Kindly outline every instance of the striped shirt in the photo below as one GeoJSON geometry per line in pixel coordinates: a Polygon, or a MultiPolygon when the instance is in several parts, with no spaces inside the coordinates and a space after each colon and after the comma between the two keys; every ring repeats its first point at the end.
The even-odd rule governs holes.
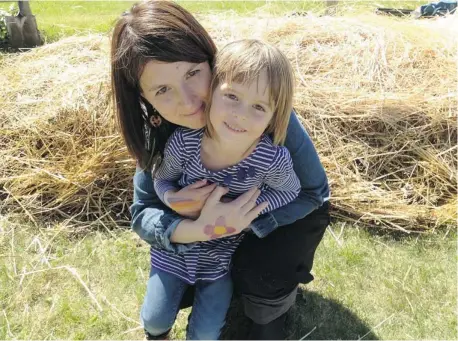
{"type": "MultiPolygon", "coordinates": [[[[217,183],[229,188],[228,197],[234,198],[244,193],[253,187],[257,187],[262,191],[257,200],[258,204],[265,201],[269,201],[269,206],[260,213],[265,213],[285,205],[292,201],[297,197],[300,190],[300,183],[294,171],[289,151],[284,147],[274,145],[269,136],[263,135],[255,148],[250,155],[237,164],[218,171],[211,171],[204,166],[201,161],[201,145],[204,129],[194,130],[178,128],[168,140],[164,153],[164,158],[154,177],[154,185],[159,198],[164,202],[164,194],[169,190],[177,190],[203,179],[207,179],[207,183],[217,183]]],[[[196,243],[195,247],[184,253],[178,254],[161,249],[151,249],[151,256],[152,266],[175,275],[188,283],[193,284],[199,280],[215,280],[227,274],[232,255],[243,237],[243,233],[232,236],[196,243]]]]}

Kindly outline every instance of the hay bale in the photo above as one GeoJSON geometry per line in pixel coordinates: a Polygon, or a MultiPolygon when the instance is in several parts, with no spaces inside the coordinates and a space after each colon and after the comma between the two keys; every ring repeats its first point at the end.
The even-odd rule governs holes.
{"type": "MultiPolygon", "coordinates": [[[[335,216],[341,219],[406,231],[424,231],[454,223],[456,217],[457,77],[456,71],[457,41],[451,30],[456,29],[456,17],[451,17],[425,22],[368,16],[362,17],[315,17],[311,16],[275,18],[263,14],[249,19],[232,13],[226,16],[210,15],[199,17],[220,46],[234,39],[250,37],[265,39],[277,45],[288,54],[297,74],[295,105],[315,143],[330,179],[335,216]]],[[[128,206],[131,202],[132,180],[135,164],[128,156],[116,126],[110,102],[108,41],[106,37],[94,36],[65,39],[24,54],[5,56],[0,61],[0,68],[7,71],[1,75],[0,140],[0,154],[3,164],[0,174],[0,193],[3,211],[26,213],[33,220],[41,219],[64,218],[76,225],[111,224],[128,225],[128,206]]]]}

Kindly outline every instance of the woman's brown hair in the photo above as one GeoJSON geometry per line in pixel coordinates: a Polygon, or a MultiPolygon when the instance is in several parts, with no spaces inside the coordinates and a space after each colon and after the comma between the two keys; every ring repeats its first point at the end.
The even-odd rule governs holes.
{"type": "Polygon", "coordinates": [[[202,63],[207,61],[212,65],[214,56],[216,52],[216,46],[206,31],[190,13],[177,4],[171,1],[150,0],[133,5],[130,11],[123,14],[118,20],[114,29],[111,45],[111,79],[113,92],[114,104],[123,137],[130,153],[138,162],[142,168],[151,168],[153,157],[162,156],[165,144],[176,126],[162,118],[162,124],[157,128],[152,127],[148,121],[152,114],[158,115],[157,111],[144,99],[140,97],[141,91],[139,80],[146,63],[152,60],[172,63],[181,61],[193,63],[202,63]],[[146,114],[142,109],[141,100],[146,108],[146,114]]]}

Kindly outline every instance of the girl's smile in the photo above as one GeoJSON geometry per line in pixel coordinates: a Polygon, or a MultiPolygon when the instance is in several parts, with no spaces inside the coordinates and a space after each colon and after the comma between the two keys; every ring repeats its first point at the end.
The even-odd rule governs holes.
{"type": "Polygon", "coordinates": [[[229,130],[234,132],[237,133],[242,133],[246,132],[246,130],[229,124],[230,123],[224,122],[224,124],[229,130]]]}

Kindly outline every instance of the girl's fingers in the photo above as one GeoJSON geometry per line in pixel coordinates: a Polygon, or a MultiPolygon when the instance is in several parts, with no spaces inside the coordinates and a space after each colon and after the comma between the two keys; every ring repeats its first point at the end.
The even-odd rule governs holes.
{"type": "Polygon", "coordinates": [[[216,184],[212,184],[210,185],[205,185],[205,186],[200,188],[196,191],[198,196],[203,196],[208,195],[215,189],[217,185],[216,184]]]}
{"type": "Polygon", "coordinates": [[[187,187],[187,188],[192,189],[197,189],[203,187],[207,184],[207,180],[205,179],[201,180],[200,180],[188,186],[187,187]]]}
{"type": "Polygon", "coordinates": [[[228,188],[219,186],[217,186],[213,191],[208,198],[206,203],[205,206],[208,204],[216,205],[219,201],[220,202],[222,196],[226,194],[228,192],[228,188]]]}
{"type": "Polygon", "coordinates": [[[266,202],[263,202],[258,205],[246,214],[246,218],[250,220],[250,224],[255,218],[257,218],[262,211],[269,206],[269,204],[266,200],[266,202]]]}

